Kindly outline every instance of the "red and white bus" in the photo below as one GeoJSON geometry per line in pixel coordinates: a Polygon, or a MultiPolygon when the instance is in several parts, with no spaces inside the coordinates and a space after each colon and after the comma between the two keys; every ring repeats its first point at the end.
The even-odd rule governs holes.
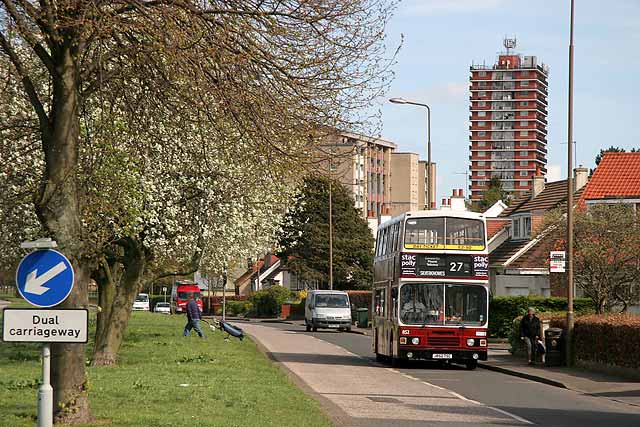
{"type": "Polygon", "coordinates": [[[485,218],[481,214],[447,209],[408,212],[382,224],[378,231],[374,267],[374,282],[372,295],[373,349],[378,360],[389,360],[393,366],[402,359],[438,360],[465,364],[468,369],[475,369],[478,361],[487,359],[488,300],[489,296],[488,255],[485,218]]]}

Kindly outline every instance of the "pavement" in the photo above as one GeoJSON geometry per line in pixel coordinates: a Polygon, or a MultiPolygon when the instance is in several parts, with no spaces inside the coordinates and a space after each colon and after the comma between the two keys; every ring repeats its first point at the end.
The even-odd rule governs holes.
{"type": "Polygon", "coordinates": [[[399,372],[395,369],[380,367],[342,347],[311,336],[282,328],[252,322],[242,324],[243,330],[257,341],[269,357],[278,362],[289,372],[296,382],[318,399],[337,426],[408,427],[430,425],[464,426],[487,425],[529,425],[529,421],[507,412],[464,397],[447,389],[399,372]]]}

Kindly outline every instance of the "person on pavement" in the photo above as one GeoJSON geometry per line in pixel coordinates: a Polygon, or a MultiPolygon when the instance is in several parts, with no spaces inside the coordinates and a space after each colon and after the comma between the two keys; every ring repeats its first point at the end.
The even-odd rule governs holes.
{"type": "Polygon", "coordinates": [[[523,340],[526,346],[529,365],[533,365],[535,362],[537,351],[537,343],[542,335],[542,325],[539,319],[535,314],[535,308],[529,308],[527,315],[522,318],[520,325],[520,334],[521,340],[523,340]]]}
{"type": "Polygon", "coordinates": [[[184,335],[185,337],[189,336],[191,329],[194,329],[197,333],[199,337],[204,338],[203,333],[199,325],[199,321],[201,317],[201,313],[196,301],[194,294],[191,294],[188,302],[186,306],[187,319],[187,323],[184,329],[184,335]]]}

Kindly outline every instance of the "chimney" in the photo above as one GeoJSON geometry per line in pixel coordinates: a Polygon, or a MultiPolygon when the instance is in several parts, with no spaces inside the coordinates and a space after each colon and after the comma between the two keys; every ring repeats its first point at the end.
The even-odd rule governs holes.
{"type": "Polygon", "coordinates": [[[533,177],[532,198],[534,198],[538,196],[538,195],[544,191],[545,187],[545,177],[539,174],[537,174],[533,177]]]}
{"type": "Polygon", "coordinates": [[[462,189],[456,190],[454,188],[453,193],[453,197],[449,200],[451,200],[451,209],[457,211],[465,211],[466,207],[463,190],[462,189]]]}
{"type": "Polygon", "coordinates": [[[579,190],[587,184],[588,180],[588,169],[581,166],[580,164],[580,166],[574,169],[574,185],[575,191],[579,190]]]}

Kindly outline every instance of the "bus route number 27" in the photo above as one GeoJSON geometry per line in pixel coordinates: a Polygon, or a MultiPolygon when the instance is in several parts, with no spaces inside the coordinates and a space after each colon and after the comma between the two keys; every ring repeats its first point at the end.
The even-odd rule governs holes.
{"type": "Polygon", "coordinates": [[[452,272],[458,272],[462,271],[464,264],[463,262],[449,262],[449,271],[452,272]]]}

